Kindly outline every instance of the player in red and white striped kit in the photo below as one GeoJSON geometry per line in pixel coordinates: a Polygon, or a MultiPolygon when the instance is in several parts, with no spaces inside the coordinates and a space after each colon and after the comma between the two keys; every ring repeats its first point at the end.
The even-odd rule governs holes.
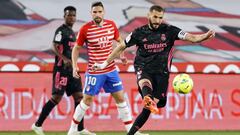
{"type": "MultiPolygon", "coordinates": [[[[83,117],[86,111],[90,106],[93,101],[94,96],[98,94],[102,87],[106,91],[104,92],[111,93],[116,102],[116,105],[121,119],[125,125],[127,132],[129,131],[132,125],[132,118],[131,113],[123,95],[123,89],[122,82],[116,69],[114,61],[110,63],[105,65],[105,68],[97,71],[92,70],[95,63],[100,63],[104,62],[112,51],[112,47],[114,39],[119,43],[124,42],[119,35],[119,32],[114,22],[109,20],[103,19],[104,13],[104,8],[102,2],[96,2],[92,4],[91,11],[92,16],[93,20],[89,22],[82,26],[78,35],[77,43],[74,47],[72,53],[72,57],[73,75],[76,79],[80,77],[78,73],[79,70],[77,66],[77,59],[79,54],[79,50],[85,43],[87,47],[89,59],[88,68],[85,75],[85,84],[83,92],[84,94],[83,99],[77,107],[73,116],[73,119],[71,123],[71,126],[68,132],[68,135],[74,135],[77,130],[77,126],[83,117]]],[[[142,133],[138,132],[134,135],[143,135],[142,133]]],[[[123,58],[123,63],[126,63],[126,59],[123,58]]]]}

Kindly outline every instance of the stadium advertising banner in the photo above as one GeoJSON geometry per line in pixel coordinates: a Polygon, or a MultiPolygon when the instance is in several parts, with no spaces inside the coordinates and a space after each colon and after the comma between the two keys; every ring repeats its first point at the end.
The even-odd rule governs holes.
{"type": "MultiPolygon", "coordinates": [[[[171,66],[171,72],[178,73],[178,72],[195,73],[221,73],[226,74],[233,73],[240,74],[240,63],[238,62],[208,62],[210,63],[204,62],[178,62],[174,62],[171,66]]],[[[18,71],[25,72],[52,72],[54,63],[49,63],[29,62],[0,62],[0,71],[7,72],[20,72],[18,71]]],[[[120,63],[117,63],[118,70],[121,72],[134,72],[133,63],[129,62],[128,64],[124,65],[120,63]]],[[[79,63],[80,70],[81,72],[85,72],[87,67],[87,63],[79,63]]]]}
{"type": "MultiPolygon", "coordinates": [[[[159,115],[151,115],[150,118],[144,126],[142,130],[240,130],[239,117],[240,119],[240,84],[239,86],[240,75],[236,74],[190,74],[194,81],[194,89],[191,94],[181,95],[173,92],[171,84],[169,88],[168,101],[165,108],[161,109],[159,115]]],[[[52,73],[0,73],[0,131],[29,131],[32,123],[35,122],[44,104],[51,97],[51,91],[52,73]]],[[[93,131],[115,131],[124,130],[124,127],[119,118],[116,106],[112,97],[102,91],[98,96],[96,96],[93,104],[86,114],[85,121],[87,128],[93,131]]],[[[44,130],[53,131],[65,131],[69,128],[73,111],[74,104],[72,99],[64,96],[61,103],[53,110],[43,126],[44,130]]],[[[131,108],[131,111],[135,119],[142,108],[141,98],[136,88],[136,82],[134,73],[121,73],[121,76],[125,90],[125,96],[131,108]]],[[[170,83],[173,77],[177,74],[173,74],[170,79],[170,83]]]]}

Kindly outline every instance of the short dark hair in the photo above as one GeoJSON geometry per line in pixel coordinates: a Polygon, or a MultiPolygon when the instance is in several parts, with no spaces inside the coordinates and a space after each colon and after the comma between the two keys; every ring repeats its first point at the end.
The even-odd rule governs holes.
{"type": "Polygon", "coordinates": [[[160,7],[162,6],[156,5],[152,5],[154,6],[151,6],[149,11],[152,12],[154,10],[160,12],[164,12],[164,8],[160,7]]]}
{"type": "Polygon", "coordinates": [[[76,13],[76,8],[72,6],[68,6],[64,8],[64,13],[69,10],[70,11],[75,11],[76,13]]]}
{"type": "Polygon", "coordinates": [[[98,6],[101,6],[103,9],[104,7],[102,3],[103,2],[98,1],[97,2],[93,2],[91,6],[91,8],[98,6]]]}

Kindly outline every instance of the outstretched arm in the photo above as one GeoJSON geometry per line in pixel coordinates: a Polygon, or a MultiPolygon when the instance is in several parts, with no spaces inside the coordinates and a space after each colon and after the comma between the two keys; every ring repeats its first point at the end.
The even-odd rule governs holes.
{"type": "Polygon", "coordinates": [[[119,44],[108,57],[106,61],[108,63],[110,63],[112,61],[124,51],[126,47],[125,43],[124,42],[120,44],[119,44]]]}
{"type": "Polygon", "coordinates": [[[215,36],[215,32],[213,30],[209,30],[209,31],[203,34],[193,34],[187,33],[185,39],[182,39],[188,41],[195,43],[201,42],[205,40],[209,39],[215,36]]]}
{"type": "MultiPolygon", "coordinates": [[[[123,65],[125,65],[129,62],[128,61],[124,54],[125,51],[124,50],[118,53],[121,53],[119,54],[120,56],[121,62],[122,60],[123,65]]],[[[124,44],[125,44],[123,39],[120,37],[119,37],[117,41],[119,45],[124,44]]]]}
{"type": "Polygon", "coordinates": [[[126,46],[123,39],[121,38],[120,37],[117,41],[119,45],[116,47],[108,57],[106,61],[105,60],[102,64],[96,63],[94,65],[93,70],[96,70],[105,68],[108,64],[116,58],[125,50],[126,46]]]}

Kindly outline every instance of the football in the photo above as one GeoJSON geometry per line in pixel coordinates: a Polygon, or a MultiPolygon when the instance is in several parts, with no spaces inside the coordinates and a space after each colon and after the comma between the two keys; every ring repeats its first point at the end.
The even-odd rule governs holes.
{"type": "Polygon", "coordinates": [[[172,83],[174,91],[178,93],[185,94],[190,93],[192,91],[193,87],[193,81],[191,77],[187,74],[181,73],[183,74],[179,74],[175,76],[172,83]]]}

